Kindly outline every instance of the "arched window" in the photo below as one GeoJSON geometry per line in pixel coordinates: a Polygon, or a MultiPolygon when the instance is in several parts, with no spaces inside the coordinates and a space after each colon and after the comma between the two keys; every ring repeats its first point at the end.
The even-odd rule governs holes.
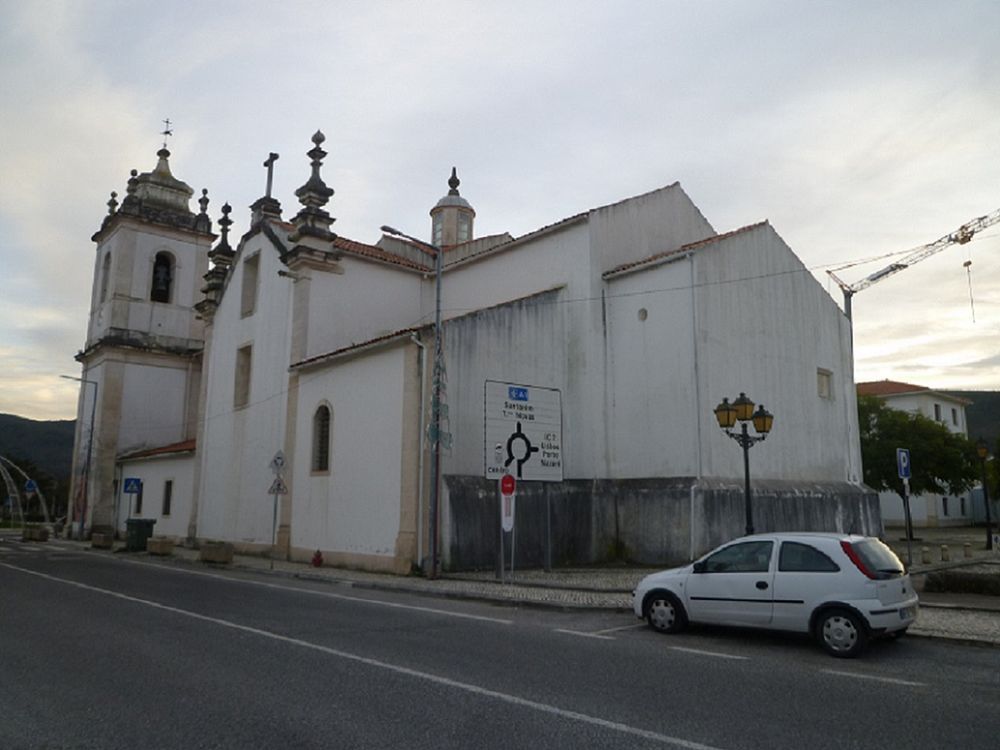
{"type": "Polygon", "coordinates": [[[110,256],[110,252],[104,254],[102,265],[99,302],[102,303],[107,300],[110,269],[111,260],[110,256]]]}
{"type": "Polygon", "coordinates": [[[329,472],[331,411],[329,407],[321,404],[315,412],[313,420],[313,435],[312,472],[329,472]]]}
{"type": "Polygon", "coordinates": [[[170,303],[171,295],[174,267],[173,259],[169,252],[158,252],[155,257],[153,268],[150,300],[157,302],[170,303]]]}

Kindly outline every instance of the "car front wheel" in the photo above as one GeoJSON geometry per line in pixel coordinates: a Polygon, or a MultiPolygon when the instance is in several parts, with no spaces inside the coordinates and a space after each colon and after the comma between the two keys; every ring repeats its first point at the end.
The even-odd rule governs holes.
{"type": "Polygon", "coordinates": [[[645,607],[645,617],[650,627],[658,632],[665,633],[675,633],[686,627],[687,619],[683,607],[675,596],[666,592],[655,592],[648,597],[645,607]]]}
{"type": "Polygon", "coordinates": [[[831,609],[822,613],[817,624],[817,635],[821,644],[828,653],[836,657],[845,658],[854,658],[863,650],[867,639],[867,635],[861,620],[853,613],[845,609],[831,609]]]}

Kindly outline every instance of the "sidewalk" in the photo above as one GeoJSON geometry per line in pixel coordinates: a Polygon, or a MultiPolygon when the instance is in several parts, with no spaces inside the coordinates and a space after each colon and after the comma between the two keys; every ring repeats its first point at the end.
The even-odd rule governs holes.
{"type": "MultiPolygon", "coordinates": [[[[319,568],[304,564],[247,555],[236,555],[232,564],[224,568],[361,588],[417,593],[442,597],[472,599],[514,606],[533,606],[566,609],[600,609],[631,613],[631,591],[642,577],[655,569],[628,566],[515,571],[513,581],[499,582],[493,572],[444,574],[435,580],[414,576],[397,576],[323,566],[319,568]]],[[[909,632],[915,636],[939,638],[1000,647],[1000,597],[971,594],[922,592],[920,616],[909,632]]],[[[933,541],[937,547],[933,563],[910,566],[914,587],[921,592],[925,575],[936,571],[975,566],[1000,573],[1000,556],[985,551],[985,531],[979,531],[978,543],[971,543],[970,558],[962,558],[963,546],[978,530],[939,530],[915,530],[925,541],[914,543],[914,558],[920,559],[919,548],[933,541]],[[940,562],[940,544],[949,544],[952,561],[940,562]]],[[[197,550],[177,546],[170,557],[151,556],[146,553],[127,553],[131,557],[151,562],[216,569],[213,565],[199,562],[197,550]]],[[[90,543],[59,539],[45,544],[82,550],[97,554],[119,554],[90,548],[90,543]]],[[[886,536],[891,546],[899,551],[896,530],[891,530],[886,536]]]]}

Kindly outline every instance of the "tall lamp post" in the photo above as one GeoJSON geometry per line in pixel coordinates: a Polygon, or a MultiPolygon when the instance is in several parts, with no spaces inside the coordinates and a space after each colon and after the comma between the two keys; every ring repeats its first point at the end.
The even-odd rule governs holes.
{"type": "Polygon", "coordinates": [[[986,518],[986,550],[993,550],[993,542],[991,528],[991,519],[990,504],[987,483],[986,462],[988,455],[988,447],[986,441],[981,437],[976,443],[976,448],[981,464],[981,477],[986,518]]]}
{"type": "Polygon", "coordinates": [[[431,481],[428,518],[429,528],[429,561],[428,578],[437,578],[438,550],[438,517],[440,474],[441,414],[441,389],[443,373],[442,360],[441,287],[443,260],[443,250],[436,245],[418,239],[390,226],[384,225],[380,228],[384,233],[402,238],[431,250],[434,254],[435,294],[435,344],[432,388],[430,440],[431,454],[431,481]]]}
{"type": "MultiPolygon", "coordinates": [[[[95,417],[98,385],[97,381],[66,375],[59,375],[63,378],[94,386],[94,391],[92,399],[87,452],[83,478],[84,496],[84,502],[80,512],[78,539],[83,540],[84,534],[85,518],[88,498],[89,482],[92,457],[95,417]]],[[[67,528],[71,530],[71,517],[67,521],[67,528]]]]}
{"type": "Polygon", "coordinates": [[[754,532],[749,466],[749,448],[756,443],[764,440],[773,426],[773,415],[765,410],[762,404],[754,411],[754,402],[742,392],[731,404],[727,397],[715,408],[714,413],[719,425],[729,437],[737,441],[743,451],[745,483],[744,491],[745,501],[746,534],[751,536],[754,532]],[[758,435],[754,436],[749,435],[747,424],[751,420],[758,435]],[[732,428],[738,420],[740,424],[740,431],[733,433],[732,428]]]}

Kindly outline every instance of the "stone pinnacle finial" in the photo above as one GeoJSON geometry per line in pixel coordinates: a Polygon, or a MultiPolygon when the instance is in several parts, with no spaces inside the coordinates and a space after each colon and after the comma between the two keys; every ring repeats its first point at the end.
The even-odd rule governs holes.
{"type": "Polygon", "coordinates": [[[327,152],[320,148],[326,137],[318,130],[312,137],[314,147],[306,153],[310,158],[312,171],[309,180],[300,188],[295,193],[303,207],[293,219],[295,229],[291,235],[292,241],[297,242],[303,236],[310,236],[329,241],[335,236],[329,229],[334,220],[323,208],[335,191],[326,185],[320,174],[320,168],[327,152]]]}
{"type": "Polygon", "coordinates": [[[326,204],[334,191],[325,184],[320,175],[320,169],[322,165],[322,160],[327,156],[327,152],[320,147],[325,140],[325,136],[318,130],[312,137],[314,147],[307,154],[311,160],[312,173],[307,183],[298,189],[295,194],[299,198],[301,203],[308,208],[319,208],[326,204]]]}
{"type": "Polygon", "coordinates": [[[207,188],[202,188],[202,197],[198,201],[200,206],[200,210],[201,214],[206,214],[208,205],[210,201],[207,196],[208,192],[207,188]]]}
{"type": "Polygon", "coordinates": [[[459,195],[458,188],[460,184],[460,180],[457,176],[457,172],[456,167],[453,166],[451,176],[448,181],[448,184],[450,189],[448,195],[459,195]]]}
{"type": "Polygon", "coordinates": [[[220,229],[220,239],[216,246],[209,252],[209,256],[216,265],[228,265],[235,254],[228,241],[228,235],[233,221],[228,217],[233,208],[226,202],[221,208],[222,216],[218,221],[218,225],[220,229]]]}
{"type": "Polygon", "coordinates": [[[111,190],[110,199],[107,203],[108,209],[108,214],[113,215],[117,209],[118,203],[116,199],[117,197],[117,192],[111,190]]]}

